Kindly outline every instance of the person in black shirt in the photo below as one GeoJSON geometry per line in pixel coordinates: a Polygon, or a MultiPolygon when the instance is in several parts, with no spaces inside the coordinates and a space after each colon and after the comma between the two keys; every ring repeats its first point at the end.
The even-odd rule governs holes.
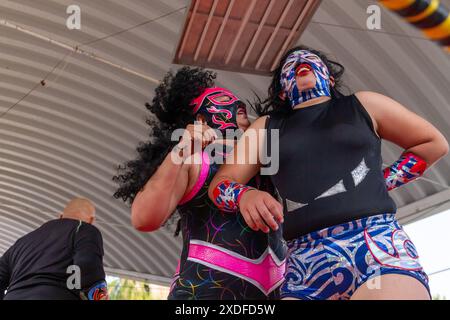
{"type": "Polygon", "coordinates": [[[9,300],[100,300],[108,298],[102,259],[103,259],[103,246],[101,232],[91,224],[95,221],[95,206],[87,199],[75,198],[68,203],[59,219],[49,221],[36,230],[17,240],[15,244],[7,250],[0,259],[0,299],[9,300]]]}

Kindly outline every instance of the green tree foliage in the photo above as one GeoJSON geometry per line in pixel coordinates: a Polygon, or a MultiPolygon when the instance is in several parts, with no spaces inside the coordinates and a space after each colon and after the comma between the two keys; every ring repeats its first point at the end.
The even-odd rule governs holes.
{"type": "Polygon", "coordinates": [[[162,287],[155,287],[147,283],[128,279],[114,278],[108,282],[108,288],[110,300],[154,300],[165,299],[168,292],[168,288],[162,287]]]}

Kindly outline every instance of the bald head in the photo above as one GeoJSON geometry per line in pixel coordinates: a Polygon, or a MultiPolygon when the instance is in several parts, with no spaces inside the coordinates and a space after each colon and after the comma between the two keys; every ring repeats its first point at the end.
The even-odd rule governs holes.
{"type": "Polygon", "coordinates": [[[67,204],[61,216],[63,218],[73,219],[77,220],[81,220],[87,223],[92,224],[95,219],[95,206],[90,200],[82,198],[74,198],[67,204]]]}

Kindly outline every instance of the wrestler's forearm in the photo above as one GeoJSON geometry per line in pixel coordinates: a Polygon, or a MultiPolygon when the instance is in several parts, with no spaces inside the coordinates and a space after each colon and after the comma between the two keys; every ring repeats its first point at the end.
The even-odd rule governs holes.
{"type": "Polygon", "coordinates": [[[244,184],[241,184],[235,181],[232,176],[226,176],[222,175],[214,179],[209,189],[209,196],[210,198],[220,210],[228,212],[237,212],[239,209],[239,203],[242,196],[247,192],[255,188],[248,186],[244,184]]]}
{"type": "Polygon", "coordinates": [[[183,168],[183,163],[174,161],[173,160],[171,151],[166,157],[162,163],[158,168],[153,176],[149,180],[144,187],[145,188],[141,192],[148,195],[152,195],[156,198],[162,196],[167,199],[166,194],[172,192],[177,184],[181,172],[183,168]]]}
{"type": "Polygon", "coordinates": [[[176,204],[172,202],[173,195],[177,188],[186,188],[187,179],[180,179],[183,168],[183,164],[179,163],[173,161],[171,152],[170,152],[153,176],[149,180],[144,187],[136,196],[132,205],[132,222],[136,229],[143,231],[151,231],[156,230],[164,223],[175,208],[176,204]]]}
{"type": "Polygon", "coordinates": [[[219,170],[214,177],[211,182],[208,189],[208,195],[212,202],[216,203],[216,200],[214,196],[214,191],[218,185],[224,181],[228,180],[229,181],[235,181],[237,180],[231,170],[228,170],[228,165],[224,164],[219,170]]]}
{"type": "Polygon", "coordinates": [[[425,171],[433,164],[437,162],[441,158],[448,152],[448,146],[445,140],[439,139],[433,139],[410,148],[404,151],[398,160],[388,167],[384,168],[383,173],[386,182],[386,186],[389,191],[393,190],[415,180],[423,175],[425,171]]]}
{"type": "Polygon", "coordinates": [[[417,155],[423,159],[427,164],[428,168],[437,162],[448,153],[449,146],[446,140],[442,137],[443,138],[436,138],[421,144],[415,146],[408,149],[407,151],[411,152],[417,155]]]}
{"type": "Polygon", "coordinates": [[[409,151],[405,151],[398,160],[383,170],[383,174],[385,181],[387,190],[390,191],[400,187],[422,176],[427,167],[427,163],[423,159],[417,155],[409,151]]]}

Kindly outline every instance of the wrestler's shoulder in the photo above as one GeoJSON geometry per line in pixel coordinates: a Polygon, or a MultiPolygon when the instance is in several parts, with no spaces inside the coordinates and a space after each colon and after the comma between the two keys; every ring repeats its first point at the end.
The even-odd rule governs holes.
{"type": "Polygon", "coordinates": [[[250,128],[257,129],[264,129],[266,126],[267,119],[271,116],[266,115],[258,118],[251,124],[250,128]]]}

